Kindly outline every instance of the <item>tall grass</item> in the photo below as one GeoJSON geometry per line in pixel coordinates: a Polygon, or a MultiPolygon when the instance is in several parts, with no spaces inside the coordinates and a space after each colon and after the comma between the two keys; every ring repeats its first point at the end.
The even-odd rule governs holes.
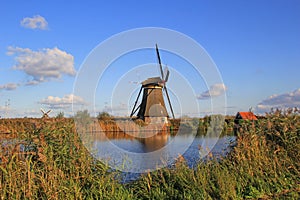
{"type": "Polygon", "coordinates": [[[94,160],[82,145],[75,131],[72,123],[67,124],[57,121],[55,123],[29,133],[25,133],[22,137],[30,148],[35,150],[36,154],[29,155],[25,158],[20,156],[16,153],[7,154],[3,151],[1,151],[0,181],[1,199],[61,199],[65,198],[70,199],[89,199],[98,198],[103,199],[107,198],[124,199],[132,197],[132,193],[123,186],[115,181],[113,173],[108,173],[107,167],[101,163],[94,160]]]}
{"type": "Polygon", "coordinates": [[[236,145],[228,156],[218,161],[211,157],[202,162],[194,169],[188,168],[184,161],[178,162],[173,169],[162,169],[149,173],[144,174],[140,179],[126,184],[121,184],[114,179],[116,172],[111,172],[107,166],[93,159],[83,146],[78,136],[75,132],[73,122],[56,120],[42,124],[38,127],[23,132],[19,141],[24,143],[30,154],[20,155],[13,144],[11,149],[6,145],[0,152],[0,183],[1,199],[129,199],[300,199],[300,163],[300,123],[299,110],[288,112],[282,112],[278,111],[268,114],[265,119],[261,119],[256,123],[246,121],[242,123],[236,145]]]}
{"type": "Polygon", "coordinates": [[[289,112],[283,113],[279,111],[268,114],[267,118],[263,119],[256,123],[249,121],[244,121],[241,125],[241,129],[237,138],[237,144],[232,151],[229,156],[218,161],[213,158],[206,162],[199,163],[196,170],[188,168],[184,163],[179,163],[175,169],[162,169],[150,174],[145,175],[139,180],[129,185],[129,188],[142,199],[279,199],[299,199],[300,195],[300,166],[299,162],[300,158],[300,117],[298,111],[294,112],[289,112]]]}

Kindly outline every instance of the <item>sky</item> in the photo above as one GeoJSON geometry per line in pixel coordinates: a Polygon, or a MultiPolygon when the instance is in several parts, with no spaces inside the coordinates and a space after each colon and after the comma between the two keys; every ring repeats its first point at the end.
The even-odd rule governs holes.
{"type": "Polygon", "coordinates": [[[118,115],[128,115],[131,111],[142,81],[150,77],[159,76],[159,68],[155,64],[157,60],[154,48],[130,53],[113,62],[99,80],[93,101],[74,94],[74,87],[81,68],[88,59],[91,52],[100,44],[116,34],[133,29],[148,27],[157,27],[177,31],[191,38],[205,49],[219,71],[222,81],[208,86],[204,77],[194,75],[193,67],[183,59],[161,49],[162,64],[167,65],[171,73],[168,82],[171,100],[177,117],[184,115],[201,116],[211,113],[211,103],[213,99],[226,99],[226,106],[216,107],[215,113],[224,111],[231,116],[240,111],[247,111],[251,108],[257,114],[262,114],[274,108],[300,107],[300,101],[300,0],[283,0],[223,1],[219,0],[163,1],[154,0],[148,1],[89,1],[23,1],[0,1],[0,117],[42,117],[40,109],[51,110],[50,117],[62,111],[67,116],[74,115],[72,104],[95,113],[105,111],[118,115]],[[184,95],[188,86],[193,87],[189,95],[184,95]]]}

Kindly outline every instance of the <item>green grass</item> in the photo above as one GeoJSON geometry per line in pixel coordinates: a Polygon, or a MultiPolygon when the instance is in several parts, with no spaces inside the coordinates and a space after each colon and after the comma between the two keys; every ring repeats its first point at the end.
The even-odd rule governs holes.
{"type": "Polygon", "coordinates": [[[279,111],[268,114],[266,118],[254,124],[246,121],[241,125],[241,130],[237,137],[237,144],[229,155],[220,161],[211,158],[206,162],[199,163],[196,169],[189,169],[184,162],[177,163],[176,167],[172,169],[161,169],[144,175],[138,180],[125,184],[120,184],[114,178],[116,172],[109,172],[108,167],[92,158],[82,145],[78,136],[75,132],[72,121],[62,122],[58,120],[50,124],[46,123],[38,129],[29,130],[18,136],[29,145],[33,153],[29,155],[19,155],[17,151],[9,151],[9,147],[2,147],[0,154],[1,158],[0,169],[0,183],[1,199],[140,199],[300,199],[300,193],[300,140],[300,122],[299,111],[283,113],[279,111]]]}

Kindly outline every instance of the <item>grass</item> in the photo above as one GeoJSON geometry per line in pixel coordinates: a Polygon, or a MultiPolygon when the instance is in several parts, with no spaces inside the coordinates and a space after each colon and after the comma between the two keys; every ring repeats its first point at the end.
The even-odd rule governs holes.
{"type": "Polygon", "coordinates": [[[140,179],[123,185],[114,179],[117,172],[110,172],[107,166],[93,159],[82,145],[79,137],[75,132],[72,120],[63,121],[55,120],[38,125],[19,134],[20,142],[24,142],[32,154],[21,155],[7,144],[0,152],[1,159],[0,168],[0,183],[1,199],[129,199],[300,199],[300,153],[300,118],[298,110],[284,112],[276,111],[268,114],[265,119],[261,119],[256,123],[245,121],[241,124],[240,132],[237,137],[237,144],[228,156],[218,161],[211,157],[205,162],[199,163],[195,170],[188,168],[184,162],[178,162],[175,168],[169,169],[162,169],[149,173],[144,174],[140,179]]]}

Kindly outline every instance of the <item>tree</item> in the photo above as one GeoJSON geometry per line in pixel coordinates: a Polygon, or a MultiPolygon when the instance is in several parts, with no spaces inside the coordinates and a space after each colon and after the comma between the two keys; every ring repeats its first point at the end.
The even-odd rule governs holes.
{"type": "Polygon", "coordinates": [[[100,112],[97,117],[98,120],[110,120],[112,117],[109,113],[105,112],[100,112]]]}
{"type": "Polygon", "coordinates": [[[77,112],[74,117],[74,118],[76,122],[81,124],[82,125],[87,125],[91,122],[91,118],[89,113],[88,110],[84,110],[82,111],[77,111],[77,112]]]}
{"type": "Polygon", "coordinates": [[[56,116],[56,118],[64,118],[64,112],[60,111],[62,112],[59,112],[56,116]]]}

